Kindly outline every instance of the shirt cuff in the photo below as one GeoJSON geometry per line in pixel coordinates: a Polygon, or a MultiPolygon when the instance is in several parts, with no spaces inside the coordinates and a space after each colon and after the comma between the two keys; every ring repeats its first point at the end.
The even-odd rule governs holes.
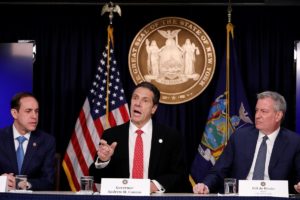
{"type": "Polygon", "coordinates": [[[155,180],[151,180],[158,189],[155,193],[164,193],[165,192],[165,188],[158,182],[155,180]]]}
{"type": "Polygon", "coordinates": [[[32,187],[31,183],[27,181],[27,189],[31,189],[32,187]]]}
{"type": "Polygon", "coordinates": [[[98,157],[95,162],[94,165],[95,163],[95,168],[98,169],[103,169],[104,168],[109,164],[110,160],[104,162],[99,159],[99,157],[98,157]]]}

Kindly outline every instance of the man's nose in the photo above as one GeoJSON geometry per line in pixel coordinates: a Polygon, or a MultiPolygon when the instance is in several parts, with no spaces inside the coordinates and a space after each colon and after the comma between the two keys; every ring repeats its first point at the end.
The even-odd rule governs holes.
{"type": "Polygon", "coordinates": [[[141,105],[141,100],[136,100],[135,104],[139,106],[141,105]]]}
{"type": "Polygon", "coordinates": [[[257,118],[261,117],[261,115],[259,111],[258,110],[255,114],[255,118],[257,118]]]}
{"type": "Polygon", "coordinates": [[[31,117],[33,118],[37,118],[38,117],[38,113],[34,112],[32,112],[31,117]]]}

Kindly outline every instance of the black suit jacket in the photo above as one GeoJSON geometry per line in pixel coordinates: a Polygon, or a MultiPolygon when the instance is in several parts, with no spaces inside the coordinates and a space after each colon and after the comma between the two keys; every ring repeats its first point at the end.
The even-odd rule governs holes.
{"type": "MultiPolygon", "coordinates": [[[[37,130],[32,132],[29,140],[22,167],[21,174],[27,175],[28,180],[32,186],[31,190],[53,190],[54,186],[54,176],[55,170],[54,166],[55,152],[55,141],[54,137],[41,131],[37,130]]],[[[7,173],[11,173],[18,174],[18,169],[15,146],[14,143],[13,132],[12,125],[1,130],[0,131],[0,174],[7,173]]]]}
{"type": "MultiPolygon", "coordinates": [[[[254,155],[256,144],[258,138],[259,132],[256,128],[251,126],[252,127],[243,128],[238,130],[231,136],[229,141],[218,161],[203,181],[209,188],[213,192],[221,191],[223,188],[223,180],[226,176],[243,180],[247,177],[251,167],[254,155]]],[[[296,183],[300,181],[300,136],[297,134],[285,128],[280,128],[280,130],[273,147],[268,170],[270,179],[273,180],[289,180],[290,193],[295,193],[293,186],[296,183]]]]}
{"type": "MultiPolygon", "coordinates": [[[[184,157],[184,145],[181,139],[181,135],[176,131],[161,125],[153,123],[153,129],[151,147],[148,175],[149,179],[156,179],[166,190],[166,192],[182,192],[191,191],[189,187],[188,179],[184,157]]],[[[106,140],[110,144],[113,142],[118,142],[117,146],[108,166],[102,169],[96,169],[94,163],[90,167],[90,175],[94,176],[95,182],[100,182],[102,177],[111,178],[130,178],[129,163],[129,152],[128,148],[129,128],[129,122],[104,131],[102,139],[106,140]]]]}

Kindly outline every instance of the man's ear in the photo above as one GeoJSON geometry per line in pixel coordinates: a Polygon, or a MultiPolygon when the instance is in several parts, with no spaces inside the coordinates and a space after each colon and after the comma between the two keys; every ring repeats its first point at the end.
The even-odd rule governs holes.
{"type": "Polygon", "coordinates": [[[157,109],[158,105],[157,104],[153,106],[152,109],[152,115],[154,115],[157,109]]]}
{"type": "Polygon", "coordinates": [[[14,119],[18,118],[17,117],[17,113],[19,112],[15,109],[11,109],[10,112],[11,110],[11,114],[14,119]]]}
{"type": "Polygon", "coordinates": [[[276,115],[277,121],[281,121],[283,117],[283,112],[281,111],[279,112],[277,112],[276,115]]]}

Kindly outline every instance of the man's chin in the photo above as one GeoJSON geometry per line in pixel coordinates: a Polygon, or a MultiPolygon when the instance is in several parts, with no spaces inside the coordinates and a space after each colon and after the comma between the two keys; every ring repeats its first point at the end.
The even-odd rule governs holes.
{"type": "Polygon", "coordinates": [[[29,127],[27,130],[27,132],[31,132],[36,130],[36,126],[34,127],[29,127]]]}
{"type": "Polygon", "coordinates": [[[136,125],[137,126],[141,124],[142,123],[140,119],[132,119],[132,121],[131,119],[132,123],[136,125]]]}

